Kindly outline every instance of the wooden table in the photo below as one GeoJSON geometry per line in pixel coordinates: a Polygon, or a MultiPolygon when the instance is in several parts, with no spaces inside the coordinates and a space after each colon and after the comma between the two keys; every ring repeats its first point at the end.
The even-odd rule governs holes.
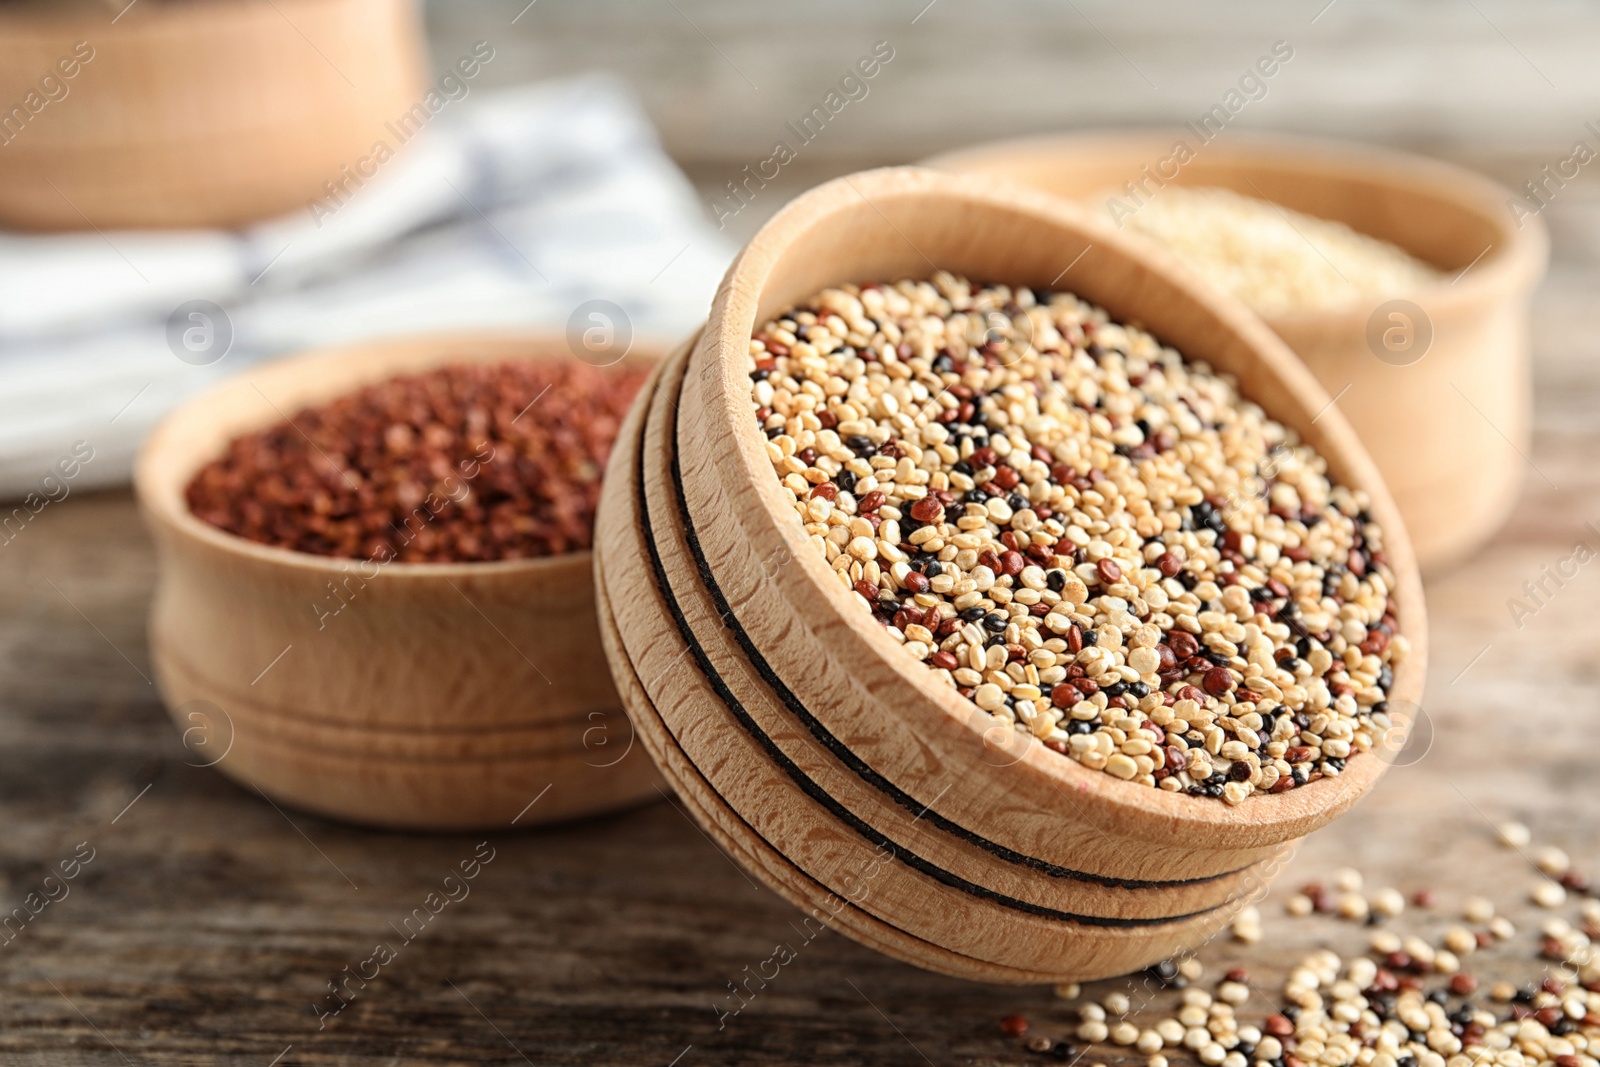
{"type": "MultiPolygon", "coordinates": [[[[144,624],[153,575],[151,549],[127,494],[75,495],[50,506],[0,556],[0,901],[14,908],[85,841],[94,855],[68,889],[0,946],[0,1058],[9,1063],[313,1063],[670,1063],[923,1063],[1026,1062],[1033,1058],[995,1029],[999,1016],[1021,1009],[1053,1033],[1069,1019],[1048,991],[976,986],[912,970],[829,932],[813,942],[739,1015],[717,1026],[729,984],[795,934],[796,912],[735,869],[672,802],[561,829],[491,837],[495,855],[461,903],[450,906],[339,1015],[320,1023],[312,1005],[342,971],[363,961],[482,838],[371,833],[279,809],[191,761],[150,686],[144,624]]],[[[1427,704],[1436,736],[1425,759],[1397,770],[1347,818],[1304,844],[1278,891],[1350,861],[1406,890],[1429,884],[1456,891],[1475,878],[1500,900],[1521,901],[1532,878],[1526,863],[1490,844],[1490,821],[1516,815],[1584,861],[1600,863],[1595,758],[1600,742],[1592,606],[1597,578],[1585,570],[1518,631],[1505,605],[1523,580],[1568,551],[1600,509],[1595,463],[1600,376],[1585,342],[1594,273],[1570,266],[1553,275],[1539,296],[1538,433],[1531,459],[1559,490],[1531,472],[1519,512],[1497,541],[1470,564],[1430,585],[1435,655],[1427,704]]],[[[1364,933],[1327,922],[1293,925],[1268,903],[1268,935],[1295,950],[1323,941],[1358,948],[1364,933]]],[[[1268,954],[1219,943],[1201,954],[1208,961],[1248,960],[1264,993],[1278,980],[1268,954]]]]}
{"type": "MultiPolygon", "coordinates": [[[[0,934],[0,1059],[9,1064],[554,1064],[1041,1063],[997,1029],[999,1017],[1018,1010],[1031,1016],[1035,1033],[1066,1034],[1072,1015],[1048,990],[976,986],[916,971],[828,932],[812,942],[737,1016],[718,1023],[730,986],[796,934],[797,912],[741,874],[670,801],[580,825],[489,838],[494,855],[464,900],[444,911],[337,1016],[320,1020],[313,1007],[343,970],[364,961],[483,838],[374,833],[279,809],[193,762],[155,697],[144,634],[154,559],[129,497],[120,491],[52,503],[0,556],[0,905],[17,908],[63,860],[93,852],[63,897],[0,934]]],[[[1551,209],[1558,261],[1538,297],[1536,437],[1523,498],[1511,524],[1473,562],[1429,584],[1434,658],[1426,704],[1434,734],[1427,756],[1397,770],[1347,818],[1305,843],[1265,907],[1273,950],[1218,943],[1200,953],[1210,968],[1248,961],[1263,1012],[1295,952],[1322,944],[1357,951],[1366,933],[1326,919],[1295,923],[1281,917],[1285,891],[1348,862],[1403,890],[1438,885],[1451,905],[1473,885],[1525,916],[1530,864],[1491,843],[1491,822],[1513,815],[1599,869],[1600,672],[1594,668],[1600,565],[1587,567],[1519,630],[1505,602],[1580,539],[1600,545],[1583,524],[1600,518],[1600,371],[1589,341],[1600,269],[1594,203],[1580,186],[1551,209]]],[[[1063,124],[1040,67],[990,65],[1005,85],[1040,84],[1013,112],[981,94],[981,71],[966,70],[942,89],[940,122],[906,124],[898,141],[874,141],[895,115],[921,114],[901,100],[806,160],[793,185],[866,163],[901,160],[998,131],[1063,124]]],[[[786,102],[729,104],[732,72],[706,67],[641,62],[635,71],[672,147],[711,197],[730,161],[753,159],[786,102]]],[[[525,17],[499,72],[511,78],[518,48],[571,65],[617,58],[622,8],[589,25],[553,0],[525,17]]],[[[1546,112],[1530,135],[1502,99],[1492,111],[1504,136],[1469,151],[1460,137],[1442,146],[1520,185],[1566,137],[1546,112]]],[[[1085,24],[1069,35],[1060,17],[1044,33],[1012,35],[1029,56],[1056,40],[1092,54],[1102,77],[1132,77],[1085,24]]],[[[703,30],[743,35],[732,58],[749,62],[758,26],[735,8],[681,2],[703,30]]],[[[799,75],[804,42],[761,74],[799,101],[824,81],[799,75]]],[[[481,2],[434,16],[442,55],[475,34],[481,2]]],[[[648,16],[665,52],[703,40],[668,10],[648,16]]],[[[1549,67],[1559,63],[1565,24],[1520,45],[1549,67]]],[[[1142,1064],[1144,1058],[1095,1049],[1081,1063],[1142,1064]]],[[[743,233],[780,203],[786,187],[738,221],[743,233]]],[[[962,38],[956,21],[935,37],[945,58],[962,38]]],[[[1177,114],[1206,94],[1184,87],[1166,112],[1177,114]]],[[[1395,924],[1437,931],[1447,912],[1395,924]]],[[[1155,47],[1170,55],[1180,31],[1165,24],[1155,47]]],[[[1123,110],[1148,120],[1147,99],[1124,96],[1123,110]]],[[[926,57],[901,68],[933,86],[926,57]]],[[[1127,46],[1136,27],[1104,25],[1127,46]]],[[[1323,112],[1309,104],[1297,112],[1316,128],[1323,112]]],[[[1468,32],[1452,14],[1445,45],[1468,32]]],[[[1463,110],[1450,130],[1472,131],[1463,110]]]]}

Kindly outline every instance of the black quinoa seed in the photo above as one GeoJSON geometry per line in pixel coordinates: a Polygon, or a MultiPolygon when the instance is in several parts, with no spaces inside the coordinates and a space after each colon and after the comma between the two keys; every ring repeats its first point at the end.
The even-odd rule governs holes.
{"type": "MultiPolygon", "coordinates": [[[[880,563],[872,580],[890,594],[889,602],[872,603],[872,612],[889,626],[894,616],[926,607],[935,599],[943,614],[930,616],[931,640],[905,639],[926,649],[924,660],[942,650],[963,662],[950,672],[961,675],[967,684],[956,683],[961,695],[1004,717],[1020,708],[1031,726],[1041,695],[1056,730],[1051,747],[1073,759],[1078,757],[1059,740],[1106,730],[1113,719],[1137,712],[1140,704],[1177,695],[1183,686],[1203,687],[1204,676],[1218,668],[1233,669],[1233,647],[1226,654],[1206,645],[1219,643],[1215,626],[1205,625],[1193,635],[1166,634],[1156,640],[1196,636],[1199,648],[1180,641],[1184,654],[1176,657],[1163,645],[1160,658],[1168,668],[1137,672],[1096,673],[1092,679],[1101,683],[1089,699],[1099,706],[1112,699],[1119,707],[1082,722],[1052,702],[1067,695],[1096,655],[1122,664],[1133,649],[1100,649],[1093,619],[1106,617],[1093,601],[1108,594],[1086,564],[1106,554],[1105,549],[1080,542],[1081,533],[1068,534],[1074,495],[1094,492],[1110,501],[1153,473],[1147,457],[1181,455],[1195,436],[1223,431],[1235,425],[1236,414],[1227,402],[1207,407],[1205,390],[1187,392],[1170,380],[1175,376],[1198,377],[1194,367],[1173,351],[1130,341],[1109,343],[1094,322],[1079,317],[1061,331],[1059,351],[1020,354],[1027,364],[1009,375],[1012,342],[992,332],[978,348],[926,324],[928,299],[914,298],[915,320],[897,309],[890,314],[878,292],[887,286],[875,283],[846,291],[862,293],[860,305],[848,318],[855,346],[832,333],[839,306],[831,294],[818,294],[817,308],[792,311],[761,329],[793,337],[756,336],[770,347],[768,356],[755,355],[765,369],[750,369],[753,396],[768,439],[788,431],[795,443],[780,440],[787,468],[796,456],[811,479],[820,462],[840,491],[830,512],[824,503],[810,504],[804,487],[794,489],[798,504],[812,516],[807,527],[856,524],[851,536],[875,533],[860,528],[858,497],[880,484],[894,519],[878,546],[884,558],[904,561],[890,578],[887,562],[880,563]],[[944,388],[957,398],[953,409],[941,405],[928,435],[878,416],[842,414],[843,396],[823,400],[835,416],[832,428],[851,418],[832,440],[806,428],[805,412],[814,405],[789,401],[811,370],[800,368],[787,351],[796,339],[810,344],[835,363],[859,360],[869,363],[863,382],[855,382],[862,364],[829,369],[855,384],[870,384],[874,393],[893,390],[903,411],[916,402],[915,388],[926,388],[925,398],[944,388]],[[1034,691],[1026,700],[1011,693],[1002,678],[997,684],[980,684],[972,675],[988,673],[965,669],[975,622],[981,648],[1005,647],[1007,635],[1021,642],[1030,661],[1037,642],[1016,637],[1040,637],[1069,647],[1069,653],[1048,650],[1072,675],[1053,684],[1034,681],[1034,691]],[[886,464],[919,447],[927,458],[926,469],[947,471],[949,480],[935,484],[945,508],[937,520],[915,519],[908,513],[914,496],[900,491],[892,474],[884,478],[886,464]],[[926,579],[940,578],[940,585],[969,578],[974,556],[993,570],[994,597],[982,593],[965,601],[978,605],[955,613],[955,593],[933,593],[926,579]],[[1059,421],[1094,422],[1101,450],[1093,467],[1059,444],[1059,421]],[[1043,392],[1052,391],[1060,415],[1039,415],[1046,429],[1037,433],[1030,419],[1043,410],[1043,392]],[[978,536],[956,548],[950,531],[959,521],[978,536]],[[872,459],[873,478],[827,465],[846,461],[862,472],[861,459],[872,459]],[[997,521],[988,508],[1003,512],[996,501],[1004,500],[1014,516],[1030,510],[1014,523],[997,521]],[[1029,577],[1004,573],[1016,566],[1016,553],[1023,554],[1029,577]],[[963,630],[953,635],[938,619],[959,618],[963,630]],[[909,383],[878,361],[910,370],[909,383]],[[939,545],[938,553],[924,552],[914,541],[939,545]],[[1023,398],[1018,373],[1024,386],[1038,391],[1038,396],[1023,398]],[[1089,592],[1089,602],[1083,603],[1078,569],[1089,592]],[[1070,657],[1088,651],[1076,670],[1070,657]],[[1107,439],[1107,425],[1122,441],[1115,444],[1107,439]],[[870,326],[870,343],[856,334],[870,326]],[[1006,568],[994,563],[995,554],[1006,560],[1006,568]],[[1008,589],[1018,593],[1015,599],[998,591],[1008,589]],[[928,452],[936,439],[938,458],[928,452]],[[1021,593],[1024,584],[1039,595],[1021,593]],[[910,566],[910,583],[901,580],[910,566]]],[[[1184,600],[1195,614],[1245,617],[1262,614],[1282,624],[1269,646],[1271,672],[1289,675],[1309,688],[1314,677],[1328,673],[1311,666],[1323,658],[1316,650],[1324,649],[1336,660],[1342,659],[1348,639],[1319,620],[1338,614],[1325,601],[1346,602],[1340,591],[1359,589],[1348,597],[1371,609],[1371,619],[1395,609],[1372,596],[1367,573],[1382,570],[1383,530],[1356,516],[1359,498],[1331,482],[1318,483],[1344,496],[1300,495],[1296,487],[1278,481],[1264,460],[1251,471],[1240,466],[1188,497],[1194,504],[1175,507],[1177,528],[1116,542],[1112,560],[1136,587],[1153,575],[1171,600],[1184,600]],[[1281,541],[1285,560],[1266,566],[1231,528],[1261,530],[1257,523],[1270,511],[1265,521],[1310,527],[1328,525],[1313,544],[1303,538],[1297,543],[1310,549],[1308,554],[1297,552],[1271,530],[1254,540],[1263,545],[1281,541]],[[1322,552],[1323,535],[1335,539],[1333,553],[1322,552]],[[1362,575],[1343,565],[1347,555],[1362,575]],[[1321,632],[1309,630],[1307,617],[1321,632]],[[1195,595],[1203,587],[1210,598],[1195,595]]],[[[1184,771],[1165,774],[1138,761],[1140,783],[1207,797],[1226,796],[1230,804],[1252,791],[1248,780],[1269,761],[1265,754],[1247,755],[1239,760],[1207,759],[1203,753],[1184,771]]],[[[1015,319],[1023,305],[1034,306],[1028,291],[965,285],[957,278],[958,291],[942,280],[933,282],[945,304],[935,315],[999,310],[1015,319]]],[[[1298,708],[1257,711],[1256,732],[1263,741],[1307,732],[1309,719],[1298,708]]],[[[1275,760],[1284,786],[1305,784],[1309,776],[1336,775],[1344,768],[1344,760],[1318,757],[1291,768],[1286,760],[1275,760]]],[[[1248,705],[1253,697],[1235,674],[1228,692],[1196,697],[1204,707],[1248,705]]],[[[1166,732],[1174,742],[1203,750],[1209,737],[1182,720],[1166,732]]],[[[1368,633],[1384,632],[1403,650],[1406,640],[1388,624],[1374,621],[1367,626],[1368,633]]],[[[1379,655],[1377,689],[1392,684],[1393,674],[1379,655]]],[[[1092,497],[1082,504],[1097,523],[1102,518],[1092,497]]],[[[854,544],[850,554],[865,562],[871,554],[854,544]]],[[[859,590],[862,569],[852,565],[849,576],[859,590]]],[[[1053,313],[1060,322],[1066,305],[1059,295],[1053,313]]],[[[1274,446],[1270,458],[1300,446],[1274,446]]],[[[1019,649],[1010,646],[1005,653],[1008,668],[1019,649]]],[[[1227,397],[1231,385],[1224,382],[1216,396],[1227,397]]],[[[1357,692],[1363,704],[1379,694],[1357,692]]],[[[1126,776],[1127,759],[1113,773],[1126,776]]],[[[1162,731],[1147,723],[1152,738],[1162,731]]],[[[1080,692],[1096,687],[1084,681],[1080,692]]],[[[1077,705],[1077,695],[1063,703],[1077,705]]],[[[1050,1044],[1036,1037],[1036,1047],[1050,1044]]],[[[1214,680],[1209,689],[1223,688],[1214,680]]]]}

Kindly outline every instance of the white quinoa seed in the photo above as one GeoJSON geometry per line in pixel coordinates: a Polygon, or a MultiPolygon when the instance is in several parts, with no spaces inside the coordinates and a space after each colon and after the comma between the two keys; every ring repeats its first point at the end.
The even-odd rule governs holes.
{"type": "Polygon", "coordinates": [[[1360,892],[1364,886],[1364,877],[1360,871],[1351,867],[1344,867],[1335,871],[1332,878],[1335,888],[1345,893],[1353,893],[1360,892]]]}
{"type": "Polygon", "coordinates": [[[1566,852],[1554,846],[1542,848],[1536,856],[1536,863],[1542,872],[1554,878],[1558,878],[1570,869],[1570,860],[1566,852]]]}
{"type": "Polygon", "coordinates": [[[1243,1004],[1249,1000],[1250,992],[1248,986],[1239,982],[1225,981],[1218,987],[1217,999],[1229,1004],[1236,1006],[1243,1004]]]}
{"type": "Polygon", "coordinates": [[[1443,937],[1443,947],[1458,956],[1462,956],[1470,954],[1476,950],[1477,944],[1475,935],[1469,930],[1460,926],[1453,926],[1447,929],[1443,937]]]}
{"type": "Polygon", "coordinates": [[[1390,725],[1380,706],[1409,642],[1397,630],[1381,530],[1366,517],[1364,497],[1328,480],[1324,460],[1237,392],[1233,382],[1068,294],[982,286],[942,273],[931,280],[830,289],[756,330],[751,342],[752,401],[779,482],[792,498],[795,515],[834,574],[914,657],[996,719],[1088,767],[1143,786],[1238,802],[1337,774],[1383,739],[1390,725]]]}
{"type": "Polygon", "coordinates": [[[1533,901],[1541,907],[1554,909],[1565,903],[1567,895],[1563,886],[1556,882],[1547,880],[1542,880],[1535,885],[1530,894],[1533,901]]]}
{"type": "Polygon", "coordinates": [[[1397,917],[1405,911],[1405,897],[1398,889],[1391,887],[1385,887],[1376,891],[1369,901],[1372,911],[1381,916],[1389,918],[1397,917]]]}
{"type": "Polygon", "coordinates": [[[1378,930],[1372,934],[1369,943],[1372,951],[1386,955],[1391,953],[1400,951],[1402,942],[1398,935],[1390,931],[1378,930]]]}
{"type": "Polygon", "coordinates": [[[1363,300],[1376,301],[1411,292],[1439,278],[1439,272],[1394,245],[1357,232],[1342,223],[1323,219],[1219,187],[1166,187],[1125,219],[1130,227],[1156,240],[1216,279],[1259,312],[1269,315],[1341,307],[1363,300]]]}
{"type": "Polygon", "coordinates": [[[1347,892],[1339,899],[1336,907],[1337,913],[1341,918],[1357,921],[1365,919],[1369,913],[1369,905],[1367,900],[1357,892],[1347,892]]]}
{"type": "MultiPolygon", "coordinates": [[[[1311,952],[1289,969],[1278,1003],[1287,1007],[1259,1022],[1235,1015],[1256,991],[1244,969],[1228,972],[1212,993],[1192,985],[1183,990],[1176,1012],[1159,1015],[1132,1010],[1111,1029],[1103,1022],[1108,1008],[1119,1014],[1132,1008],[1125,994],[1115,992],[1081,1008],[1080,1040],[1133,1045],[1151,1067],[1167,1067],[1166,1050],[1183,1049],[1207,1067],[1600,1067],[1600,954],[1594,951],[1590,936],[1600,924],[1600,900],[1584,899],[1580,911],[1587,933],[1560,916],[1548,916],[1540,925],[1543,959],[1562,961],[1525,989],[1505,980],[1480,986],[1480,976],[1462,973],[1461,957],[1477,951],[1476,937],[1463,926],[1447,927],[1439,950],[1419,936],[1378,929],[1369,938],[1371,957],[1344,959],[1326,948],[1311,952]]],[[[1510,925],[1485,898],[1469,897],[1463,904],[1474,922],[1489,913],[1491,926],[1510,925]]],[[[1176,969],[1192,981],[1201,977],[1196,957],[1188,957],[1176,969]]],[[[1362,884],[1348,877],[1340,880],[1345,886],[1362,884]]]]}

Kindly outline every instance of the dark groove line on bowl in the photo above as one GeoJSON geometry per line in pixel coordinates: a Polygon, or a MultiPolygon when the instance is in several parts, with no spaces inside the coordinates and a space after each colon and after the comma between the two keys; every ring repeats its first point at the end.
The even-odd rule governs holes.
{"type": "MultiPolygon", "coordinates": [[[[1053,979],[1048,974],[1011,967],[942,946],[902,929],[831,889],[787,858],[772,842],[721,797],[701,770],[677,742],[676,737],[655,709],[651,706],[645,713],[653,716],[666,736],[666,741],[681,756],[696,780],[721,801],[728,818],[733,820],[771,853],[774,860],[822,892],[839,898],[844,905],[829,917],[834,920],[847,909],[859,913],[862,920],[884,927],[895,934],[942,953],[947,953],[986,969],[1013,971],[1002,980],[1046,985],[1053,979]]],[[[669,770],[657,759],[658,766],[679,800],[703,826],[710,826],[713,839],[720,835],[732,841],[733,845],[716,844],[736,857],[739,848],[751,853],[751,863],[759,864],[758,849],[750,844],[742,843],[708,812],[707,807],[679,786],[677,773],[669,770]]],[[[878,939],[869,946],[894,958],[920,966],[930,966],[897,946],[893,950],[882,947],[891,941],[876,934],[862,935],[853,927],[851,937],[863,936],[878,939]]],[[[802,896],[803,904],[791,898],[789,893],[800,894],[785,884],[783,888],[769,886],[776,893],[804,911],[814,903],[802,896]]],[[[645,693],[644,686],[630,662],[625,665],[640,692],[645,693]]],[[[622,639],[613,614],[602,622],[622,639]]],[[[775,882],[784,883],[769,872],[755,871],[764,883],[770,875],[775,882]]],[[[647,733],[641,731],[641,739],[648,750],[649,742],[643,740],[647,733]]]]}
{"type": "MultiPolygon", "coordinates": [[[[1126,929],[1173,925],[1211,914],[1226,905],[1227,901],[1195,912],[1162,918],[1123,918],[1083,915],[1059,910],[1013,898],[968,881],[897,844],[851,812],[794,764],[750,716],[699,644],[673,592],[663,564],[651,522],[644,482],[642,436],[639,462],[636,474],[639,513],[651,569],[659,592],[695,664],[717,696],[774,763],[811,798],[873,846],[888,849],[895,858],[928,877],[967,894],[1018,911],[1076,925],[1126,929]]],[[[686,527],[688,540],[699,564],[705,566],[691,527],[686,527]]],[[[672,449],[674,477],[678,474],[676,449],[672,449]]],[[[678,494],[678,506],[683,509],[682,495],[678,494]]],[[[719,591],[712,595],[721,606],[719,591]]],[[[732,622],[729,629],[740,632],[732,622]]]]}
{"type": "Polygon", "coordinates": [[[160,646],[162,655],[181,665],[188,674],[219,690],[226,690],[230,701],[253,707],[264,717],[273,717],[308,726],[395,737],[436,738],[477,737],[495,733],[516,734],[555,732],[578,727],[596,714],[609,715],[626,714],[621,705],[595,706],[572,712],[570,716],[511,725],[494,723],[467,727],[445,726],[437,728],[409,727],[327,719],[283,709],[230,683],[225,683],[209,676],[153,630],[150,642],[152,648],[160,646]]]}
{"type": "Polygon", "coordinates": [[[684,494],[677,444],[678,404],[673,404],[671,471],[677,506],[700,577],[725,623],[759,675],[773,689],[788,710],[805,724],[811,734],[848,768],[907,811],[920,816],[947,833],[1011,863],[1035,869],[1051,877],[1069,879],[1119,889],[1135,890],[1167,888],[1206,884],[1238,875],[1254,866],[1250,864],[1214,875],[1174,880],[1121,879],[1073,870],[1014,850],[990,840],[944,816],[911,796],[871,767],[815,718],[763,657],[734,612],[711,571],[701,545],[684,494]]]}

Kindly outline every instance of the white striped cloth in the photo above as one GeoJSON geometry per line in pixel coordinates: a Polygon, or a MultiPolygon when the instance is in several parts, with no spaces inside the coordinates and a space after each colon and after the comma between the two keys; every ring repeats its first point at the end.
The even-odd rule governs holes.
{"type": "Polygon", "coordinates": [[[73,487],[123,483],[142,437],[173,404],[250,363],[289,351],[371,337],[454,329],[564,328],[575,307],[590,299],[610,300],[626,311],[636,337],[673,341],[701,322],[734,248],[708,221],[692,188],[666,155],[636,101],[620,82],[595,76],[474,97],[452,105],[330,216],[316,220],[309,208],[240,232],[200,231],[0,235],[0,499],[27,493],[81,439],[96,451],[73,487]],[[234,338],[224,358],[206,366],[179,359],[168,340],[168,319],[180,306],[199,299],[222,306],[234,338]]]}

